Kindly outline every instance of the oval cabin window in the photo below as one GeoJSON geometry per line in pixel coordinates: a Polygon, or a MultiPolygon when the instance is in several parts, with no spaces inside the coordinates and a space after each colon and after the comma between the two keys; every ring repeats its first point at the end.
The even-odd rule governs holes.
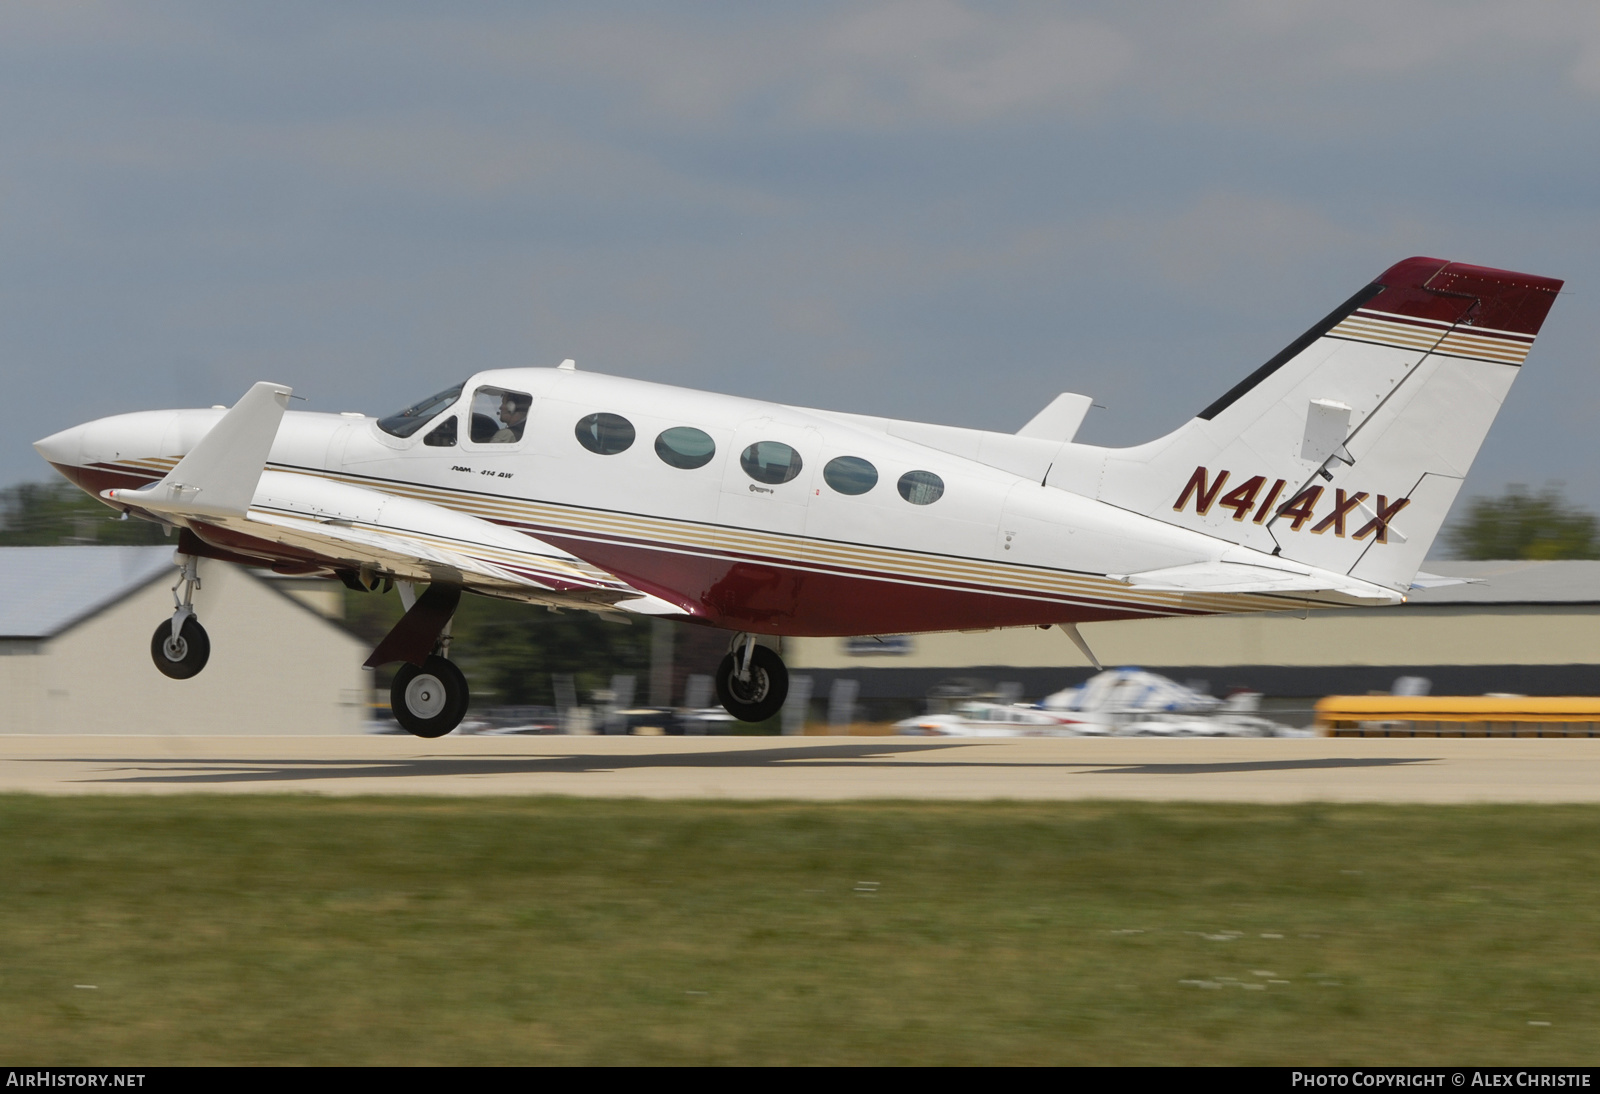
{"type": "Polygon", "coordinates": [[[823,471],[824,480],[833,490],[846,495],[860,495],[872,490],[878,480],[877,469],[868,461],[859,457],[843,456],[829,461],[823,471]]]}
{"type": "Polygon", "coordinates": [[[898,481],[898,491],[906,501],[916,505],[927,505],[939,500],[944,491],[944,483],[938,475],[928,471],[914,470],[904,474],[898,481]]]}
{"type": "Polygon", "coordinates": [[[712,460],[715,455],[716,447],[713,438],[702,430],[690,427],[672,427],[659,434],[655,442],[655,451],[660,459],[671,466],[682,469],[696,469],[704,466],[712,460]]]}
{"type": "Polygon", "coordinates": [[[758,482],[775,485],[789,482],[799,475],[803,464],[799,453],[789,445],[774,441],[759,441],[746,448],[740,458],[741,466],[750,477],[758,482]]]}
{"type": "Polygon", "coordinates": [[[576,438],[586,449],[597,454],[608,455],[620,453],[629,448],[635,440],[635,429],[628,420],[618,415],[603,412],[589,415],[581,419],[575,427],[576,438]]]}

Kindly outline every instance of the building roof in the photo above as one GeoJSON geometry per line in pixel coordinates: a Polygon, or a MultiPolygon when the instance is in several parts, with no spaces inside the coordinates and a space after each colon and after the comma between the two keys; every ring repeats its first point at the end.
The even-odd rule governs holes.
{"type": "Polygon", "coordinates": [[[1600,603],[1600,560],[1566,560],[1436,561],[1430,560],[1423,565],[1427,573],[1448,577],[1472,579],[1472,583],[1411,590],[1408,596],[1409,603],[1420,605],[1452,604],[1537,603],[1600,603]]]}
{"type": "Polygon", "coordinates": [[[49,638],[161,577],[171,574],[176,579],[172,546],[64,547],[0,547],[0,638],[49,638]]]}

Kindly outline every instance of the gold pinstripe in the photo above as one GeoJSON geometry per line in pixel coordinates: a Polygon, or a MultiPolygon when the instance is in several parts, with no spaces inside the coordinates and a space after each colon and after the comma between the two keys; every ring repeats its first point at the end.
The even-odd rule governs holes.
{"type": "Polygon", "coordinates": [[[1340,322],[1329,332],[1330,336],[1379,343],[1399,348],[1428,351],[1516,365],[1524,363],[1533,339],[1508,333],[1490,333],[1479,329],[1424,326],[1384,319],[1370,313],[1357,312],[1340,322]]]}
{"type": "Polygon", "coordinates": [[[120,461],[124,465],[137,468],[141,470],[167,472],[179,462],[182,457],[151,457],[149,458],[127,458],[120,461]]]}
{"type": "MultiPolygon", "coordinates": [[[[434,487],[293,467],[269,465],[272,470],[318,478],[417,500],[490,521],[529,525],[569,537],[635,540],[652,549],[736,559],[743,554],[817,572],[861,570],[867,578],[972,592],[970,585],[986,586],[986,591],[1028,599],[1106,602],[1155,614],[1226,613],[1281,610],[1292,591],[1278,596],[1243,593],[1162,592],[1142,589],[1107,578],[1022,565],[935,555],[661,518],[457,492],[434,487]]],[[[579,560],[571,579],[614,587],[614,575],[579,560]]],[[[153,457],[121,460],[122,466],[148,471],[168,471],[182,457],[153,457]]],[[[476,544],[469,550],[454,545],[449,549],[501,565],[516,554],[476,544]]],[[[540,567],[553,564],[546,556],[522,556],[539,559],[540,567]]],[[[431,537],[372,528],[385,534],[431,537]]]]}
{"type": "Polygon", "coordinates": [[[414,484],[372,480],[303,468],[275,467],[282,471],[373,489],[434,504],[483,519],[530,525],[575,538],[603,537],[637,540],[654,549],[732,558],[748,554],[792,566],[823,570],[854,569],[874,579],[951,587],[976,584],[1031,599],[1073,598],[1116,603],[1160,614],[1216,613],[1283,609],[1284,599],[1258,594],[1177,593],[1142,590],[1107,578],[1067,573],[1036,567],[930,555],[898,549],[880,548],[622,513],[602,512],[552,504],[466,494],[414,484]]]}

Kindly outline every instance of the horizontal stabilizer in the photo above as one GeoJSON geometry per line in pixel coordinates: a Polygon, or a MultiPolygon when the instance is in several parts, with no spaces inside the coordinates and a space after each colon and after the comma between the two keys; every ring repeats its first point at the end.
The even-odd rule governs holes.
{"type": "Polygon", "coordinates": [[[1390,590],[1329,572],[1299,572],[1245,563],[1214,561],[1174,567],[1121,576],[1120,580],[1135,587],[1157,591],[1201,593],[1331,593],[1357,601],[1389,604],[1402,602],[1403,597],[1390,590]]]}
{"type": "Polygon", "coordinates": [[[213,517],[245,517],[265,466],[292,388],[271,382],[258,382],[209,430],[163,479],[140,490],[114,489],[103,491],[101,497],[121,506],[130,506],[161,514],[213,517]]]}
{"type": "Polygon", "coordinates": [[[1071,393],[1062,393],[1018,431],[1017,436],[1063,441],[1072,441],[1092,404],[1092,397],[1071,393]]]}

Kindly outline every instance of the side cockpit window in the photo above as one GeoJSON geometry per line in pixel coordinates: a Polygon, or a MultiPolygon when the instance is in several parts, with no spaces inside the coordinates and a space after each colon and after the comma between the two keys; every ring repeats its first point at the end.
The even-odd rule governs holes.
{"type": "Polygon", "coordinates": [[[423,445],[434,447],[451,447],[457,444],[457,415],[451,415],[424,436],[423,445]]]}
{"type": "Polygon", "coordinates": [[[531,406],[531,395],[497,387],[483,386],[475,391],[472,402],[470,436],[474,443],[515,443],[522,439],[531,406]]]}
{"type": "Polygon", "coordinates": [[[454,404],[462,392],[464,384],[458,384],[453,387],[422,400],[398,412],[379,419],[376,425],[385,432],[400,438],[409,438],[430,421],[454,404]]]}

